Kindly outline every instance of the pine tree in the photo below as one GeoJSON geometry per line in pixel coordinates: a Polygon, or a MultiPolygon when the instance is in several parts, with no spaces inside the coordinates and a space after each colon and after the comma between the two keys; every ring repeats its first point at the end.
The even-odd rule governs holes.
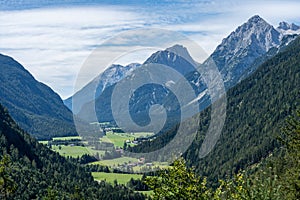
{"type": "Polygon", "coordinates": [[[11,167],[11,161],[9,156],[8,155],[4,155],[1,160],[0,163],[0,197],[4,199],[9,199],[11,195],[16,189],[16,184],[14,180],[10,177],[11,167]]]}

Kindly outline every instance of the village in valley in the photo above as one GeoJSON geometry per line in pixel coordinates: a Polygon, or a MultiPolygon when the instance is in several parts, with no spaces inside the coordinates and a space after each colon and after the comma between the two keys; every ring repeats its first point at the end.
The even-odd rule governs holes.
{"type": "Polygon", "coordinates": [[[136,158],[128,157],[127,154],[126,149],[148,140],[154,135],[150,132],[137,132],[125,133],[119,128],[107,122],[105,123],[97,123],[99,126],[103,135],[97,137],[93,136],[86,136],[84,135],[80,136],[58,137],[53,138],[47,141],[39,141],[49,146],[53,150],[66,157],[70,157],[80,159],[82,163],[90,165],[99,165],[106,166],[115,171],[121,171],[131,173],[138,173],[142,171],[150,171],[168,167],[168,163],[164,163],[147,161],[144,157],[136,158]]]}

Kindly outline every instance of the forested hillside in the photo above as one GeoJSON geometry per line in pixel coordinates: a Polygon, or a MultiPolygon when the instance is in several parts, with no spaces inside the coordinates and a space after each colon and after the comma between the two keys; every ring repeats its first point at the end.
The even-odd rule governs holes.
{"type": "Polygon", "coordinates": [[[267,158],[253,166],[248,167],[246,170],[240,171],[232,177],[226,177],[226,179],[219,179],[219,186],[214,188],[210,187],[206,177],[202,177],[195,173],[193,168],[187,168],[184,159],[181,158],[175,161],[172,168],[160,171],[157,176],[151,177],[147,177],[145,181],[148,186],[153,189],[153,199],[186,199],[219,200],[223,199],[238,200],[242,199],[247,200],[259,199],[264,200],[280,200],[284,199],[291,200],[295,200],[300,198],[300,180],[299,178],[300,164],[299,160],[300,156],[300,109],[288,117],[282,129],[277,131],[281,134],[279,140],[283,146],[267,158]]]}
{"type": "MultiPolygon", "coordinates": [[[[256,72],[236,86],[229,90],[227,94],[227,115],[225,124],[220,138],[213,150],[209,155],[200,160],[198,154],[200,148],[210,121],[210,107],[200,114],[200,127],[196,139],[185,153],[184,156],[189,166],[195,166],[198,173],[208,177],[209,181],[217,183],[217,179],[239,172],[239,170],[258,162],[272,153],[274,149],[280,146],[276,138],[285,119],[300,103],[300,38],[298,38],[285,49],[259,67],[256,72]]],[[[164,134],[153,141],[149,142],[145,142],[140,145],[133,148],[133,151],[145,152],[157,149],[166,144],[174,135],[175,129],[164,134]]]]}
{"type": "Polygon", "coordinates": [[[144,199],[143,195],[134,192],[119,185],[111,185],[105,182],[96,182],[91,175],[80,165],[72,162],[52,151],[43,145],[38,143],[36,140],[19,128],[9,115],[7,111],[0,104],[0,153],[1,157],[0,168],[0,199],[12,199],[16,200],[33,199],[144,199]]]}
{"type": "Polygon", "coordinates": [[[72,112],[64,105],[60,97],[49,87],[42,83],[37,81],[23,66],[12,58],[11,57],[0,54],[0,99],[0,103],[6,107],[15,121],[17,122],[20,127],[37,138],[42,139],[47,139],[56,136],[77,135],[76,130],[74,125],[72,112]]]}

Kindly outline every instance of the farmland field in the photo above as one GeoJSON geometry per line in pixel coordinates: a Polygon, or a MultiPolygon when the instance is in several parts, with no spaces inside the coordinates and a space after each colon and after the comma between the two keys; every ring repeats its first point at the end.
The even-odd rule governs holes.
{"type": "Polygon", "coordinates": [[[102,142],[103,140],[104,142],[106,137],[109,141],[110,142],[114,144],[115,146],[119,147],[123,147],[125,141],[128,140],[132,141],[134,138],[135,137],[129,134],[123,133],[116,133],[108,132],[102,139],[101,137],[102,142]]]}
{"type": "Polygon", "coordinates": [[[61,146],[52,145],[52,150],[53,150],[59,153],[60,155],[65,156],[75,157],[75,158],[79,156],[79,157],[85,154],[90,154],[89,150],[85,147],[79,146],[71,146],[59,145],[61,146]]]}
{"type": "Polygon", "coordinates": [[[108,142],[112,143],[116,146],[119,147],[123,147],[125,141],[128,140],[133,141],[135,137],[136,138],[143,137],[148,137],[154,134],[150,132],[146,132],[128,133],[114,133],[111,131],[109,132],[107,132],[106,136],[102,137],[100,140],[104,142],[108,142]]]}
{"type": "Polygon", "coordinates": [[[39,141],[39,143],[47,145],[45,144],[48,144],[48,141],[46,140],[44,141],[39,141]]]}
{"type": "Polygon", "coordinates": [[[139,159],[128,157],[119,157],[121,158],[117,158],[108,160],[105,160],[97,161],[89,164],[96,164],[108,166],[114,167],[112,166],[118,166],[116,165],[132,162],[137,162],[138,160],[139,159]]]}
{"type": "Polygon", "coordinates": [[[142,175],[136,174],[126,174],[114,173],[96,172],[92,172],[92,177],[93,175],[94,179],[98,181],[105,180],[108,182],[113,183],[115,179],[116,180],[121,184],[126,184],[131,178],[136,179],[141,179],[142,177],[142,175]]]}
{"type": "MultiPolygon", "coordinates": [[[[74,157],[74,158],[79,157],[85,154],[88,154],[94,157],[97,153],[99,156],[104,155],[105,151],[103,150],[96,150],[91,146],[81,146],[69,144],[67,145],[60,145],[56,144],[56,145],[52,144],[51,149],[59,153],[60,155],[74,157]]],[[[128,140],[132,141],[136,138],[143,137],[147,137],[153,134],[148,132],[130,133],[114,133],[110,130],[104,137],[100,138],[100,142],[106,142],[113,143],[115,147],[122,147],[127,139],[128,140]]],[[[111,159],[97,161],[89,164],[98,164],[106,166],[113,168],[117,167],[121,165],[132,163],[137,163],[139,159],[123,156],[122,157],[111,159]]],[[[72,136],[70,137],[59,137],[53,138],[53,141],[62,140],[66,141],[74,139],[83,139],[79,136],[72,136]]],[[[152,169],[158,167],[162,169],[168,167],[168,163],[157,163],[155,162],[151,164],[152,169]]],[[[138,172],[147,165],[139,165],[132,168],[134,172],[138,172]]],[[[49,142],[47,141],[40,141],[41,143],[46,144],[49,142]]],[[[87,141],[83,140],[82,143],[87,145],[87,141]]],[[[133,145],[135,144],[128,143],[128,145],[133,145]]]]}
{"type": "Polygon", "coordinates": [[[103,155],[105,151],[97,150],[92,149],[91,147],[73,146],[68,146],[62,145],[56,146],[58,145],[52,145],[51,149],[59,153],[60,155],[68,157],[67,156],[73,157],[75,158],[79,156],[79,157],[85,154],[94,155],[96,155],[97,152],[99,155],[103,155]]]}

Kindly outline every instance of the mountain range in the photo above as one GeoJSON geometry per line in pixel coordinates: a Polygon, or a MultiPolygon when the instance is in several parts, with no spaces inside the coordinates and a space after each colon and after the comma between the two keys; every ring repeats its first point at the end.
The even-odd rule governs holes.
{"type": "MultiPolygon", "coordinates": [[[[77,135],[71,110],[80,117],[87,121],[92,122],[89,117],[92,101],[96,101],[95,105],[97,117],[100,122],[107,121],[114,122],[111,109],[111,95],[116,84],[126,78],[134,77],[138,69],[143,68],[143,65],[156,64],[167,65],[181,74],[187,79],[198,97],[199,109],[202,110],[209,106],[211,102],[206,86],[200,74],[193,70],[194,66],[189,62],[192,60],[186,48],[180,45],[176,45],[172,47],[153,53],[142,65],[134,63],[126,66],[117,65],[113,65],[99,75],[92,81],[71,97],[65,100],[66,107],[60,97],[50,88],[44,84],[39,82],[19,63],[12,58],[4,55],[0,55],[1,84],[0,97],[0,101],[9,111],[14,120],[25,130],[39,139],[47,139],[54,136],[77,135]],[[76,106],[72,105],[72,98],[77,99],[76,106]]],[[[281,22],[276,29],[264,20],[256,15],[240,26],[226,38],[222,42],[211,55],[208,60],[212,58],[216,64],[223,78],[226,90],[232,87],[255,71],[258,66],[268,59],[272,57],[298,36],[300,30],[297,25],[281,22]]],[[[151,85],[146,85],[142,88],[135,92],[133,97],[130,102],[130,113],[135,122],[141,125],[145,125],[149,123],[150,118],[148,112],[152,105],[157,104],[161,104],[169,108],[167,121],[170,127],[179,120],[180,108],[178,102],[174,100],[175,96],[165,86],[159,87],[151,85]]]]}
{"type": "MultiPolygon", "coordinates": [[[[256,15],[240,26],[227,37],[221,43],[204,63],[204,65],[213,60],[222,76],[226,91],[254,72],[260,64],[272,57],[293,40],[296,38],[300,30],[298,26],[284,22],[280,23],[279,27],[275,28],[257,15],[256,15]]],[[[176,45],[167,49],[153,53],[143,64],[139,69],[148,64],[160,64],[168,66],[183,75],[189,82],[198,97],[198,101],[200,106],[200,110],[205,109],[211,103],[207,88],[202,76],[198,72],[194,70],[193,61],[186,48],[180,45],[176,45]]],[[[135,93],[131,100],[130,109],[131,116],[137,123],[144,124],[148,124],[150,119],[148,113],[151,106],[155,104],[161,104],[167,107],[168,102],[176,102],[173,95],[164,87],[155,89],[153,85],[147,85],[135,93]]],[[[101,94],[93,102],[89,102],[84,105],[77,115],[88,121],[95,120],[88,115],[94,109],[93,104],[95,107],[98,121],[103,122],[108,121],[113,122],[114,118],[112,114],[111,105],[111,96],[117,81],[113,84],[105,88],[101,94]]],[[[178,104],[171,106],[173,111],[170,115],[173,119],[169,120],[175,123],[178,118],[178,104]]],[[[134,70],[127,76],[132,78],[139,72],[134,70]]],[[[88,92],[85,87],[82,92],[88,92]]],[[[120,81],[126,76],[123,76],[120,81]]]]}

